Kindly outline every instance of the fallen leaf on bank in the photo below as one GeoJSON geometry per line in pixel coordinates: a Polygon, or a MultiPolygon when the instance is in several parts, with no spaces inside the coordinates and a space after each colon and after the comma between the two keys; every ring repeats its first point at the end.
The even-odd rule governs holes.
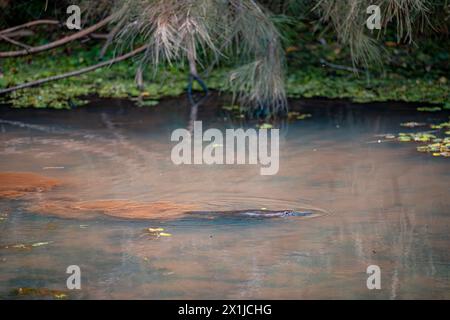
{"type": "Polygon", "coordinates": [[[286,53],[289,53],[299,51],[299,48],[295,46],[290,46],[286,48],[286,53]]]}
{"type": "Polygon", "coordinates": [[[386,41],[385,44],[387,47],[394,47],[398,46],[398,43],[393,41],[386,41]]]}

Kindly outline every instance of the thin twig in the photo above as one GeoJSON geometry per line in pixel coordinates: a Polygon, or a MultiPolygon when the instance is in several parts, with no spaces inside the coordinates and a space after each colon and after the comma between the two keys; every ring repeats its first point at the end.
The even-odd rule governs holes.
{"type": "Polygon", "coordinates": [[[320,63],[321,63],[331,68],[337,69],[338,70],[342,70],[356,73],[361,72],[363,71],[356,68],[345,66],[334,64],[327,61],[323,59],[320,59],[320,63]]]}
{"type": "Polygon", "coordinates": [[[55,25],[60,24],[60,22],[55,20],[36,20],[24,24],[6,29],[0,31],[0,34],[8,34],[18,30],[27,28],[38,25],[45,24],[55,25]]]}
{"type": "Polygon", "coordinates": [[[25,50],[29,50],[31,47],[16,40],[10,38],[4,35],[0,35],[0,39],[4,39],[3,40],[17,46],[24,48],[25,50]]]}
{"type": "Polygon", "coordinates": [[[111,44],[114,38],[120,30],[123,25],[125,21],[124,18],[117,23],[108,35],[106,41],[101,50],[99,57],[101,59],[103,59],[105,55],[107,50],[111,44]]]}

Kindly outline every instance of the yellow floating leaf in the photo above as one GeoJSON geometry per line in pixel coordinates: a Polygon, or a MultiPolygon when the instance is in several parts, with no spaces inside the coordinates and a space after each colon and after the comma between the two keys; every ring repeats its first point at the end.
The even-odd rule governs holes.
{"type": "Polygon", "coordinates": [[[61,293],[57,294],[54,294],[54,298],[59,299],[65,299],[67,298],[67,294],[61,293]]]}
{"type": "Polygon", "coordinates": [[[169,233],[166,233],[162,232],[158,234],[160,235],[158,236],[168,237],[173,236],[169,233]]]}
{"type": "Polygon", "coordinates": [[[266,123],[259,125],[259,128],[262,129],[271,129],[273,127],[272,124],[266,123]]]}
{"type": "Polygon", "coordinates": [[[40,242],[32,244],[32,247],[38,247],[46,245],[47,245],[51,242],[40,242]]]}

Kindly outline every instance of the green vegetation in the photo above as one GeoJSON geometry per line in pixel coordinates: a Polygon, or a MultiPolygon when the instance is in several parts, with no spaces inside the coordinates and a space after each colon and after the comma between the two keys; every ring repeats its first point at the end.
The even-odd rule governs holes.
{"type": "MultiPolygon", "coordinates": [[[[177,96],[186,90],[190,73],[204,79],[209,88],[235,93],[241,111],[263,107],[270,113],[283,109],[285,95],[291,98],[305,98],[320,97],[349,99],[356,102],[399,101],[423,103],[422,111],[429,112],[450,108],[450,44],[448,40],[450,7],[447,1],[399,0],[387,6],[384,0],[374,1],[383,8],[382,32],[371,32],[364,25],[368,0],[352,0],[345,3],[329,0],[304,1],[272,0],[251,2],[236,0],[229,2],[232,8],[224,7],[222,2],[205,2],[206,7],[187,2],[152,0],[132,0],[100,1],[78,0],[82,7],[85,27],[94,25],[115,11],[117,16],[98,30],[111,38],[108,46],[103,47],[104,40],[93,39],[87,34],[58,48],[31,55],[26,53],[0,60],[0,89],[10,87],[94,65],[105,51],[104,59],[112,58],[114,54],[138,46],[147,46],[147,51],[129,60],[85,74],[51,83],[35,88],[16,91],[7,96],[0,96],[1,102],[10,103],[15,107],[68,108],[83,104],[89,94],[104,97],[136,99],[138,106],[153,107],[163,96],[177,96]],[[135,82],[138,66],[144,66],[144,87],[139,89],[135,82]],[[281,75],[286,61],[285,82],[281,75]],[[255,25],[255,16],[260,23],[255,25]]],[[[0,24],[4,29],[36,18],[64,20],[67,1],[45,1],[33,0],[25,7],[10,1],[0,0],[3,20],[0,24]]],[[[30,29],[32,34],[18,40],[33,48],[50,43],[72,33],[57,26],[42,25],[30,29]]],[[[0,41],[0,54],[18,50],[17,44],[0,41]]],[[[202,89],[198,83],[194,81],[194,89],[202,89]]]]}
{"type": "MultiPolygon", "coordinates": [[[[428,72],[414,69],[416,65],[404,65],[399,69],[392,66],[385,69],[385,74],[381,76],[372,75],[368,77],[365,73],[355,73],[321,66],[316,53],[294,52],[288,54],[288,59],[295,59],[289,69],[287,76],[287,95],[292,98],[310,98],[314,97],[345,98],[356,102],[401,101],[444,105],[446,109],[450,104],[450,81],[438,72],[428,72]],[[313,64],[304,67],[298,66],[298,59],[306,59],[305,54],[313,64]]],[[[134,82],[137,61],[126,61],[93,72],[47,84],[39,87],[17,91],[8,96],[0,97],[2,103],[11,103],[14,107],[67,108],[84,104],[87,96],[92,95],[108,98],[135,98],[141,96],[140,106],[153,106],[161,98],[167,96],[178,96],[186,90],[188,73],[185,66],[179,65],[162,68],[153,78],[153,71],[144,72],[144,87],[141,93],[134,82]]],[[[100,46],[88,47],[77,45],[69,55],[64,49],[56,49],[50,55],[44,54],[4,60],[2,67],[4,74],[0,78],[0,88],[7,87],[73,70],[96,63],[100,46]]],[[[229,69],[224,65],[204,78],[210,88],[220,90],[228,90],[226,79],[229,69]]],[[[329,54],[327,58],[334,63],[340,59],[329,54]]],[[[422,111],[431,111],[430,107],[424,107],[422,111]]],[[[441,62],[430,59],[429,64],[441,62]]],[[[196,83],[193,88],[200,89],[196,83]]],[[[434,111],[438,107],[431,107],[434,111]]]]}

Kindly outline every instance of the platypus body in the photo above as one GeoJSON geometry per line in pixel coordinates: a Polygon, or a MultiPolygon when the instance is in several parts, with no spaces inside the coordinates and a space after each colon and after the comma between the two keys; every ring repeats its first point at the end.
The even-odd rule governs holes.
{"type": "Polygon", "coordinates": [[[220,216],[218,215],[229,216],[241,216],[245,217],[266,218],[289,217],[304,217],[312,215],[313,213],[309,211],[282,210],[271,210],[249,209],[247,210],[242,210],[220,211],[197,211],[189,212],[190,214],[205,215],[215,215],[220,216]]]}

